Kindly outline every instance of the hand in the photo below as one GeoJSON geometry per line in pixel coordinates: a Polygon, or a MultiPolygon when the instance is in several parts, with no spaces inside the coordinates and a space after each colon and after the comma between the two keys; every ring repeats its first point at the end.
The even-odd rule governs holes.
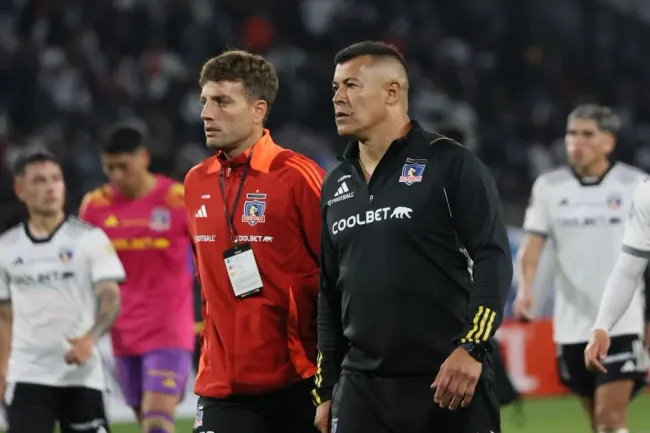
{"type": "Polygon", "coordinates": [[[467,351],[462,348],[456,348],[441,366],[439,372],[430,388],[436,389],[434,398],[434,402],[444,409],[448,408],[453,411],[458,408],[459,404],[464,408],[469,406],[475,392],[476,386],[480,378],[482,371],[482,364],[472,357],[467,351]]]}
{"type": "Polygon", "coordinates": [[[603,366],[602,362],[605,358],[608,352],[611,343],[610,338],[606,331],[601,329],[597,329],[592,332],[590,340],[587,345],[584,353],[586,367],[589,371],[607,373],[607,369],[603,366]]]}
{"type": "Polygon", "coordinates": [[[317,408],[314,423],[314,425],[320,433],[330,433],[330,422],[331,404],[331,400],[321,403],[317,408]]]}
{"type": "Polygon", "coordinates": [[[517,320],[525,322],[530,322],[533,318],[532,312],[533,304],[533,295],[531,289],[524,289],[520,287],[517,292],[515,300],[513,304],[513,312],[517,320]]]}
{"type": "Polygon", "coordinates": [[[91,358],[93,354],[94,340],[89,336],[83,336],[85,337],[73,338],[69,338],[68,341],[72,346],[70,350],[66,353],[64,358],[66,363],[69,364],[83,365],[87,360],[91,358]]]}

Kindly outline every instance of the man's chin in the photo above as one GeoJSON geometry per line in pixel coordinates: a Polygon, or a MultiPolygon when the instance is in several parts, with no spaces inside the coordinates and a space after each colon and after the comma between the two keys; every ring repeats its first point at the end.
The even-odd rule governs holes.
{"type": "Polygon", "coordinates": [[[207,140],[206,141],[206,147],[216,152],[220,151],[224,151],[228,149],[229,148],[228,143],[223,143],[222,141],[218,141],[213,139],[209,139],[207,140]]]}
{"type": "Polygon", "coordinates": [[[42,207],[35,209],[34,208],[35,214],[36,213],[43,217],[50,218],[48,217],[53,217],[58,215],[62,212],[63,208],[63,204],[58,204],[60,205],[46,205],[42,207]]]}
{"type": "Polygon", "coordinates": [[[221,150],[223,146],[223,144],[212,139],[207,139],[206,142],[206,147],[216,150],[221,150]]]}
{"type": "Polygon", "coordinates": [[[339,136],[344,137],[353,137],[357,131],[357,129],[346,125],[339,125],[341,126],[337,126],[337,132],[339,136]]]}

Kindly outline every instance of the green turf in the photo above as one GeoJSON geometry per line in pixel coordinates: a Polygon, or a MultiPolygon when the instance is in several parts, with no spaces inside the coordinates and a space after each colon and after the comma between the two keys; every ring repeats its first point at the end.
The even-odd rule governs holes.
{"type": "MultiPolygon", "coordinates": [[[[508,407],[502,411],[503,427],[503,433],[590,433],[590,429],[578,401],[570,396],[560,398],[538,399],[529,399],[522,405],[526,420],[525,424],[520,426],[515,422],[517,415],[515,408],[508,407]]],[[[650,395],[644,395],[634,400],[630,408],[629,423],[631,433],[650,433],[650,395]]],[[[113,433],[140,433],[136,424],[114,424],[112,428],[113,433]]],[[[177,433],[192,433],[192,420],[182,420],[177,423],[177,433]]]]}

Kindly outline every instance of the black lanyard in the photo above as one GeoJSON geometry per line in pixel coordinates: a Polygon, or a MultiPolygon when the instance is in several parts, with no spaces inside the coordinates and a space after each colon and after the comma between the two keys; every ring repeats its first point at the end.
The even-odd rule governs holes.
{"type": "Polygon", "coordinates": [[[227,206],[227,198],[226,194],[223,167],[221,169],[219,178],[221,191],[224,202],[224,210],[230,236],[234,247],[237,247],[237,240],[234,225],[234,219],[237,208],[243,189],[244,185],[251,163],[254,146],[252,147],[246,162],[243,174],[236,194],[232,210],[232,212],[229,212],[227,206]]]}

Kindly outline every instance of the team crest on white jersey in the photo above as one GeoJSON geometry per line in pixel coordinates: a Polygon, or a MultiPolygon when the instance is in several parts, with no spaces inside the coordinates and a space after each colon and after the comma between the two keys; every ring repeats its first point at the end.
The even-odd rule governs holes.
{"type": "Polygon", "coordinates": [[[415,159],[407,158],[402,170],[399,180],[400,183],[404,183],[408,186],[412,185],[412,184],[421,182],[426,165],[426,159],[415,159]]]}
{"type": "Polygon", "coordinates": [[[621,207],[622,201],[621,195],[617,193],[616,193],[609,195],[607,198],[607,206],[611,209],[617,209],[621,207]]]}
{"type": "Polygon", "coordinates": [[[66,263],[73,259],[73,252],[72,250],[67,248],[63,248],[59,253],[59,257],[61,261],[61,262],[66,263]]]}

